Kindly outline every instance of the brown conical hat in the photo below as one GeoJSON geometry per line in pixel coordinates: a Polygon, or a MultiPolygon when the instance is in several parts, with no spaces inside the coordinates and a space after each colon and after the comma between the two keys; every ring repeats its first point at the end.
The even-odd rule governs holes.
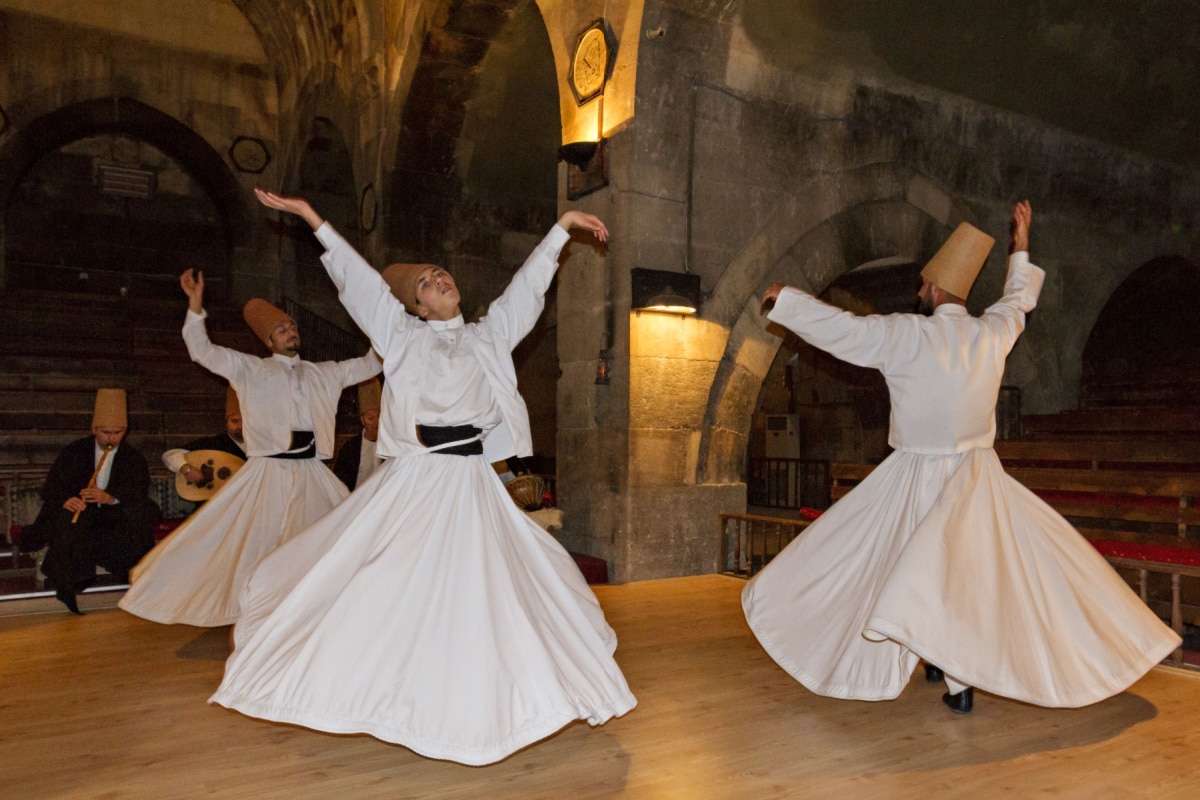
{"type": "Polygon", "coordinates": [[[225,404],[225,418],[227,419],[232,416],[241,414],[239,399],[235,389],[230,384],[227,388],[225,404]]]}
{"type": "Polygon", "coordinates": [[[285,312],[264,300],[259,298],[253,298],[244,305],[243,313],[244,319],[258,337],[270,347],[270,335],[280,323],[292,319],[285,312]]]}
{"type": "Polygon", "coordinates": [[[994,239],[968,223],[962,222],[930,260],[921,272],[922,277],[947,292],[961,299],[966,299],[994,243],[994,239]]]}
{"type": "Polygon", "coordinates": [[[109,427],[116,428],[126,428],[128,424],[127,417],[127,407],[125,390],[118,388],[102,388],[97,390],[92,423],[93,428],[109,427]]]}
{"type": "Polygon", "coordinates": [[[357,388],[358,402],[358,411],[360,415],[372,410],[377,411],[381,410],[381,382],[376,378],[371,378],[366,381],[359,383],[357,388]]]}
{"type": "Polygon", "coordinates": [[[409,314],[418,315],[416,307],[416,280],[421,271],[434,265],[422,263],[395,263],[387,267],[382,271],[381,275],[390,288],[392,295],[402,302],[409,314]]]}

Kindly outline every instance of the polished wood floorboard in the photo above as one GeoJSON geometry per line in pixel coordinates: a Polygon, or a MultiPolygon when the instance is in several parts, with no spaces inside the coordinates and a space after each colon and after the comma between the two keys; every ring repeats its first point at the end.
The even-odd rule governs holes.
{"type": "Polygon", "coordinates": [[[579,722],[496,765],[473,768],[424,758],[365,736],[337,736],[252,719],[206,703],[222,674],[228,631],[152,624],[113,609],[76,617],[62,612],[0,619],[0,797],[9,800],[115,800],[123,798],[307,799],[414,798],[636,798],[650,800],[726,798],[990,798],[995,797],[1200,798],[1200,676],[1159,667],[1124,694],[1088,708],[1052,711],[979,694],[973,716],[955,717],[938,702],[943,689],[916,679],[898,700],[880,704],[817,697],[790,679],[761,651],[741,616],[738,579],[704,576],[595,588],[620,641],[617,657],[640,704],[631,713],[596,729],[579,722]]]}

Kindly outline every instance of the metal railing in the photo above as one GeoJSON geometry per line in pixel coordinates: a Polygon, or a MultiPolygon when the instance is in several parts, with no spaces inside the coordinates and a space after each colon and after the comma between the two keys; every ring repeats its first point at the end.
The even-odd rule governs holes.
{"type": "Polygon", "coordinates": [[[810,520],[787,519],[726,512],[719,512],[719,545],[718,566],[722,573],[749,578],[766,566],[774,556],[801,534],[810,524],[810,520]]]}
{"type": "Polygon", "coordinates": [[[337,361],[359,357],[366,353],[368,343],[366,338],[360,334],[343,329],[289,297],[283,297],[284,311],[296,321],[303,340],[303,357],[309,361],[337,361]]]}
{"type": "Polygon", "coordinates": [[[796,509],[804,507],[823,509],[828,507],[830,500],[830,462],[826,460],[767,458],[750,458],[747,463],[747,505],[785,509],[796,509]]]}

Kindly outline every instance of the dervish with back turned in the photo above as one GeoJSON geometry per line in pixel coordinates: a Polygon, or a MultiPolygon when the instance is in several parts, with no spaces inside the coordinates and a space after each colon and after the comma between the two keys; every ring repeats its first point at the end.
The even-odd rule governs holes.
{"type": "Polygon", "coordinates": [[[348,490],[321,461],[333,456],[336,408],[343,389],[378,374],[382,363],[373,350],[361,357],[338,362],[311,362],[300,359],[300,336],[294,319],[263,299],[251,299],[242,311],[246,321],[271,352],[265,359],[213,344],[206,333],[203,276],[187,269],[179,280],[189,302],[182,334],[192,360],[228,380],[239,401],[246,462],[221,489],[131,570],[131,587],[120,603],[121,609],[153,621],[209,627],[233,624],[240,614],[239,597],[255,565],[265,555],[309,525],[348,496],[348,490]]]}
{"type": "Polygon", "coordinates": [[[1047,707],[1076,707],[1094,703],[1124,690],[1180,645],[1180,637],[1163,624],[1077,531],[1045,503],[1005,473],[994,450],[996,403],[1006,361],[1038,297],[1046,273],[1030,263],[1027,242],[1033,214],[1027,200],[1013,208],[1008,272],[1003,297],[977,318],[967,312],[965,300],[995,240],[964,222],[925,267],[919,296],[929,313],[856,316],[826,304],[797,289],[773,284],[762,296],[770,317],[813,345],[850,363],[882,371],[891,399],[889,443],[895,451],[864,480],[811,525],[746,586],[741,597],[749,625],[770,656],[793,677],[817,694],[849,699],[894,699],[907,685],[919,659],[926,660],[927,680],[947,682],[943,702],[958,714],[972,711],[974,688],[1047,707]]]}
{"type": "Polygon", "coordinates": [[[570,210],[561,217],[478,322],[464,322],[458,288],[447,270],[430,264],[391,265],[380,275],[303,200],[258,191],[262,204],[304,218],[326,249],[322,260],[347,310],[385,359],[378,453],[385,459],[343,504],[260,562],[246,590],[243,616],[234,630],[235,648],[213,701],[249,715],[336,733],[364,732],[424,755],[474,765],[493,763],[581,718],[597,726],[637,704],[613,656],[617,638],[570,554],[514,505],[490,463],[509,454],[532,455],[531,424],[518,388],[511,351],[536,323],[571,228],[580,228],[604,242],[608,229],[594,216],[570,210]],[[347,653],[354,655],[355,669],[347,670],[347,653]]]}

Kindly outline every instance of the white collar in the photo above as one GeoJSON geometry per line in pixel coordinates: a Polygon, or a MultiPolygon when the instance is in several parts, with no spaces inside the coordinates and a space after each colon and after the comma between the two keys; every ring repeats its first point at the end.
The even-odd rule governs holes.
{"type": "Polygon", "coordinates": [[[461,314],[449,320],[425,320],[434,331],[440,331],[456,329],[463,327],[465,323],[461,314]]]}
{"type": "Polygon", "coordinates": [[[966,307],[955,303],[943,303],[935,308],[934,315],[941,315],[970,316],[969,312],[966,307]]]}
{"type": "Polygon", "coordinates": [[[300,357],[298,354],[290,356],[278,353],[272,353],[272,358],[276,359],[289,366],[294,366],[300,362],[300,357]]]}

